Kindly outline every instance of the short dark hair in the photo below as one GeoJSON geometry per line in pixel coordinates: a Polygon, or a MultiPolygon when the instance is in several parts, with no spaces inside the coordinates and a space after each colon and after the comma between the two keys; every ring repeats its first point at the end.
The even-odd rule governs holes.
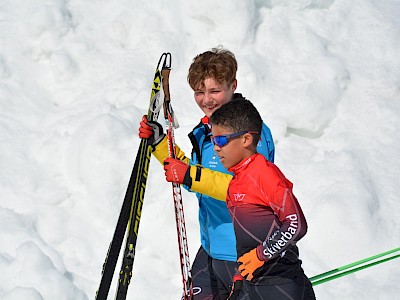
{"type": "Polygon", "coordinates": [[[187,80],[192,89],[201,88],[205,79],[212,78],[219,84],[232,84],[236,79],[236,74],[238,66],[234,54],[230,51],[219,46],[196,56],[193,60],[188,73],[187,80]]]}
{"type": "Polygon", "coordinates": [[[223,105],[215,111],[213,113],[210,119],[211,124],[221,126],[233,131],[233,132],[248,131],[255,131],[259,134],[253,134],[253,145],[257,146],[257,144],[261,134],[263,121],[259,113],[253,104],[249,100],[242,98],[237,98],[223,105]]]}

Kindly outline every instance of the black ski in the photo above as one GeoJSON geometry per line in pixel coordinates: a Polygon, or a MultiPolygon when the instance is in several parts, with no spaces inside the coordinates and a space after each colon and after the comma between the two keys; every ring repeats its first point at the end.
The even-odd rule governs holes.
{"type": "MultiPolygon", "coordinates": [[[[151,147],[148,143],[148,139],[142,139],[137,154],[123,203],[111,243],[103,266],[101,282],[98,290],[96,294],[96,300],[106,300],[107,298],[124,237],[127,232],[126,244],[119,278],[118,291],[117,289],[116,299],[125,299],[132,274],[132,268],[135,255],[136,244],[147,179],[151,155],[151,147]]],[[[153,82],[148,112],[147,116],[148,120],[156,121],[158,117],[160,106],[161,72],[162,67],[166,58],[166,54],[162,54],[158,63],[153,82]]]]}

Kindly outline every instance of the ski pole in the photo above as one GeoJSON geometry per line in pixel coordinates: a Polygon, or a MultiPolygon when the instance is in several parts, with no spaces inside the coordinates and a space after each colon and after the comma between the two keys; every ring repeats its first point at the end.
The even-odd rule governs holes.
{"type": "Polygon", "coordinates": [[[310,280],[313,286],[324,283],[325,282],[330,281],[335,279],[373,266],[393,259],[400,257],[400,254],[398,254],[364,265],[363,264],[394,253],[400,251],[400,247],[366,258],[349,264],[348,264],[312,277],[311,276],[310,280]],[[353,268],[359,265],[363,265],[361,267],[353,268]]]}
{"type": "MultiPolygon", "coordinates": [[[[191,278],[190,264],[184,215],[182,198],[180,185],[177,183],[172,183],[175,213],[178,240],[183,287],[183,295],[182,299],[187,300],[191,300],[193,297],[191,278]]],[[[169,157],[176,158],[176,150],[174,134],[175,121],[174,114],[172,109],[169,88],[169,75],[171,68],[171,54],[167,52],[167,58],[162,69],[162,84],[164,95],[164,114],[167,130],[168,153],[169,157]]]]}

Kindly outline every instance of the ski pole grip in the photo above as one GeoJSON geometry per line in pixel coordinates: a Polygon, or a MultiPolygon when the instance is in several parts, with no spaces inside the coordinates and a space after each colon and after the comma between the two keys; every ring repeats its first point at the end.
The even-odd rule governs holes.
{"type": "Polygon", "coordinates": [[[167,68],[162,70],[162,76],[163,78],[162,83],[163,87],[164,97],[166,101],[170,101],[169,81],[169,75],[171,70],[167,68]]]}

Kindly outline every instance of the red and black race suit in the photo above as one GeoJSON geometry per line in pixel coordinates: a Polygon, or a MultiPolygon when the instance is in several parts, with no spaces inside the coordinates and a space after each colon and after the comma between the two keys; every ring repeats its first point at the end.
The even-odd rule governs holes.
{"type": "Polygon", "coordinates": [[[228,171],[234,172],[234,176],[229,186],[227,197],[227,205],[232,218],[237,242],[237,251],[238,257],[255,248],[259,257],[267,262],[254,273],[255,278],[274,276],[289,278],[300,269],[301,262],[298,258],[298,249],[295,243],[304,236],[307,230],[307,224],[300,206],[292,191],[293,184],[286,178],[276,165],[268,161],[259,153],[245,159],[228,171]]]}

